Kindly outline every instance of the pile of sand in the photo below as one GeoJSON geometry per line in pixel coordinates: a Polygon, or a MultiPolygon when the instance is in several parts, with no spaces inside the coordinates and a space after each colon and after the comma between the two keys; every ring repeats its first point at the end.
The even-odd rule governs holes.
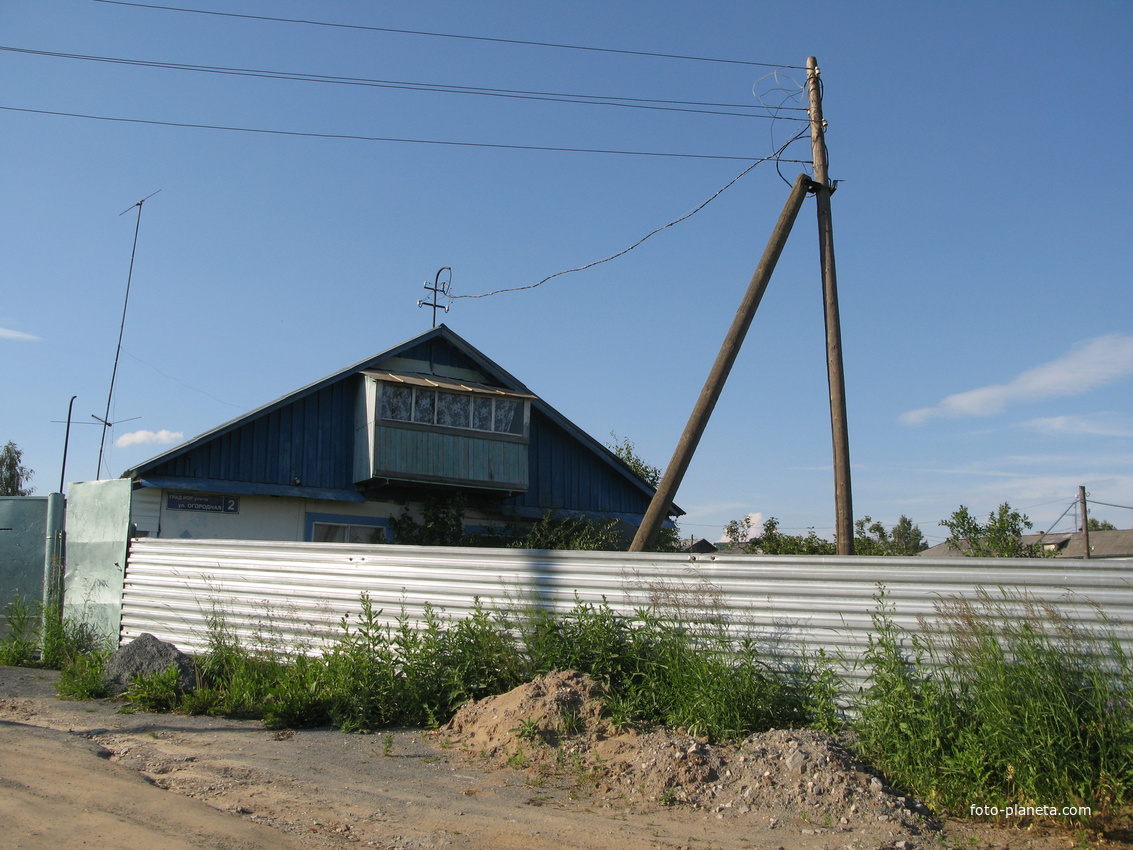
{"type": "Polygon", "coordinates": [[[614,730],[603,717],[603,689],[585,674],[569,671],[548,674],[505,694],[466,704],[439,734],[471,756],[522,769],[534,777],[573,775],[604,802],[644,809],[659,806],[686,806],[716,813],[805,820],[817,828],[842,829],[882,822],[912,834],[936,828],[923,805],[887,786],[831,735],[811,730],[775,730],[751,736],[738,744],[712,744],[678,730],[659,728],[645,732],[614,730]]]}

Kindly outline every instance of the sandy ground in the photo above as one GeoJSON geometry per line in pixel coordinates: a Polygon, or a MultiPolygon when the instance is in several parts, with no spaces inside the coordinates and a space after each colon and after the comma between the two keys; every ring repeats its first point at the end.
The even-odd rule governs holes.
{"type": "Polygon", "coordinates": [[[375,735],[347,735],[334,730],[269,730],[257,722],[204,717],[120,713],[122,703],[107,700],[74,702],[54,699],[55,672],[0,667],[0,846],[8,848],[108,847],[311,848],[592,848],[614,850],[641,848],[756,848],[804,850],[951,848],[1025,848],[1051,850],[1088,846],[1130,846],[1118,837],[1100,843],[1069,832],[1044,829],[1022,830],[951,822],[912,834],[900,824],[824,825],[770,810],[737,811],[610,801],[575,776],[541,776],[472,759],[416,729],[375,735]]]}

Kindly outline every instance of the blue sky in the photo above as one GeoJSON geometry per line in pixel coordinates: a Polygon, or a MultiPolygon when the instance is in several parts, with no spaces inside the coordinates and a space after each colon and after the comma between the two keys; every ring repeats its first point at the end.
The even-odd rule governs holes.
{"type": "MultiPolygon", "coordinates": [[[[520,287],[615,254],[694,209],[801,129],[797,86],[809,54],[823,71],[841,310],[855,513],[891,523],[907,514],[934,543],[944,538],[938,522],[962,504],[983,515],[1005,500],[1050,529],[1084,484],[1096,502],[1133,506],[1133,220],[1122,174],[1130,128],[1130,84],[1119,64],[1133,43],[1133,6],[1127,3],[431,2],[202,0],[175,5],[229,15],[209,15],[90,0],[7,0],[0,8],[1,251],[5,280],[0,308],[0,440],[18,443],[39,494],[58,489],[68,400],[83,423],[106,408],[139,200],[159,190],[144,206],[104,463],[110,475],[301,386],[430,328],[431,314],[415,305],[440,267],[450,266],[456,296],[520,287]],[[332,84],[65,58],[48,53],[409,83],[409,88],[332,84]],[[726,115],[420,90],[423,85],[640,99],[726,115]],[[352,27],[270,21],[232,15],[301,19],[352,27]],[[640,54],[741,60],[727,64],[640,54]],[[759,102],[786,107],[750,117],[759,102]],[[578,51],[515,41],[602,48],[578,51]]],[[[614,260],[519,292],[455,300],[445,322],[599,440],[628,437],[651,464],[666,464],[801,164],[761,163],[698,212],[614,260]]],[[[835,521],[815,206],[808,199],[679,495],[685,533],[715,538],[726,521],[751,513],[779,517],[783,528],[829,534],[835,521]]],[[[67,481],[95,478],[101,427],[72,427],[67,481]]],[[[1095,505],[1093,515],[1133,528],[1130,509],[1095,505]]],[[[787,148],[784,159],[810,159],[806,139],[787,148]]]]}

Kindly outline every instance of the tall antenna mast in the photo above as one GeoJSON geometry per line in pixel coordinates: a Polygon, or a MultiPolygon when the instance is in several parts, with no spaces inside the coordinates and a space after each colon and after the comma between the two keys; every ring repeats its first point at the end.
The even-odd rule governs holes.
{"type": "Polygon", "coordinates": [[[437,309],[443,309],[446,313],[450,310],[451,302],[442,305],[438,303],[440,296],[451,299],[450,291],[451,283],[451,267],[442,267],[436,274],[434,284],[430,286],[427,280],[422,286],[433,293],[431,301],[423,299],[417,301],[417,307],[427,306],[432,308],[432,327],[436,329],[436,319],[437,309]],[[448,280],[444,283],[440,282],[441,275],[445,270],[449,272],[448,280]]]}
{"type": "Polygon", "coordinates": [[[159,189],[120,214],[124,215],[132,209],[137,207],[137,216],[125,295],[118,339],[107,400],[105,414],[100,420],[103,426],[102,430],[96,480],[101,478],[101,468],[105,446],[106,432],[110,425],[110,412],[120,354],[131,284],[143,204],[162,190],[159,189]]]}

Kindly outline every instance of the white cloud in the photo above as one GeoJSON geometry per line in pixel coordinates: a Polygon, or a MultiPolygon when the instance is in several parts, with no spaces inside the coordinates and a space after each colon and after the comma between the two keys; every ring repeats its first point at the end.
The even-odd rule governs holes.
{"type": "Polygon", "coordinates": [[[143,429],[119,436],[114,443],[116,447],[122,448],[134,445],[143,445],[148,444],[167,445],[177,443],[183,439],[183,432],[175,432],[164,429],[156,432],[143,429]]]}
{"type": "Polygon", "coordinates": [[[1101,414],[1064,416],[1038,418],[1022,423],[1022,426],[1048,436],[1058,436],[1069,435],[1086,436],[1133,437],[1133,421],[1116,414],[1105,413],[1101,414]]]}
{"type": "Polygon", "coordinates": [[[41,338],[31,334],[15,330],[4,328],[0,328],[0,339],[5,339],[25,341],[37,341],[41,338]]]}
{"type": "Polygon", "coordinates": [[[1113,382],[1133,373],[1133,337],[1114,334],[1099,337],[1078,345],[1069,353],[1055,360],[1024,372],[1008,383],[987,386],[948,396],[935,406],[905,412],[899,418],[900,424],[919,424],[936,417],[952,418],[993,415],[1001,412],[1011,403],[1077,395],[1113,382]]]}

